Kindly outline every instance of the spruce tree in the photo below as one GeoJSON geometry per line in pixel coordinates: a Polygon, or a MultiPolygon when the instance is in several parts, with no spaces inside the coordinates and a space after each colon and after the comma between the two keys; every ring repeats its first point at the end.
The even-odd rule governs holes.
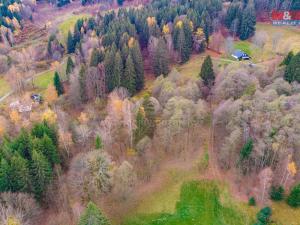
{"type": "Polygon", "coordinates": [[[136,87],[135,82],[136,78],[135,71],[132,59],[130,54],[129,54],[126,61],[125,69],[123,78],[121,80],[121,85],[127,89],[132,96],[136,91],[136,87]]]}
{"type": "Polygon", "coordinates": [[[10,176],[11,182],[11,190],[9,191],[16,192],[26,192],[30,191],[30,174],[27,160],[23,158],[18,154],[14,154],[11,159],[10,162],[11,172],[10,176]]]}
{"type": "Polygon", "coordinates": [[[270,198],[275,201],[281,201],[283,199],[284,195],[284,188],[281,186],[272,186],[271,189],[270,194],[270,198]]]}
{"type": "Polygon", "coordinates": [[[212,61],[210,56],[207,56],[204,61],[201,68],[200,76],[203,81],[203,82],[206,86],[210,87],[214,84],[215,76],[214,74],[212,61]]]}
{"type": "Polygon", "coordinates": [[[158,42],[157,46],[154,53],[153,64],[153,70],[155,75],[158,76],[163,74],[165,77],[169,72],[169,59],[167,46],[165,41],[164,38],[161,37],[158,42]]]}
{"type": "Polygon", "coordinates": [[[98,135],[97,134],[95,141],[95,148],[98,150],[103,148],[103,145],[101,137],[98,135]]]}
{"type": "Polygon", "coordinates": [[[56,127],[53,125],[48,124],[47,120],[42,123],[40,123],[34,124],[34,125],[31,131],[31,135],[40,139],[44,137],[44,135],[47,135],[52,141],[55,146],[58,147],[58,139],[56,127]]]}
{"type": "Polygon", "coordinates": [[[299,52],[291,59],[289,64],[287,65],[285,70],[284,79],[290,83],[294,81],[300,82],[300,52],[299,52]]]}
{"type": "Polygon", "coordinates": [[[111,83],[113,88],[115,88],[120,87],[121,81],[121,77],[123,73],[123,64],[120,52],[118,51],[115,55],[114,62],[115,66],[114,64],[113,73],[111,79],[111,83]]]}
{"type": "Polygon", "coordinates": [[[44,135],[41,139],[35,139],[33,142],[34,149],[42,153],[52,165],[57,164],[60,162],[58,152],[56,147],[50,138],[45,134],[44,135]]]}
{"type": "Polygon", "coordinates": [[[144,68],[142,55],[140,49],[140,47],[137,41],[135,41],[133,46],[130,49],[131,56],[133,61],[135,72],[135,80],[136,90],[139,91],[143,89],[144,85],[144,68]]]}
{"type": "Polygon", "coordinates": [[[189,57],[189,50],[187,49],[187,45],[184,32],[182,28],[179,30],[179,34],[177,39],[177,43],[178,51],[180,55],[181,61],[183,63],[187,61],[188,61],[189,57]]]}
{"type": "Polygon", "coordinates": [[[253,36],[255,33],[256,27],[255,29],[256,23],[256,15],[254,7],[252,3],[249,3],[247,7],[244,9],[242,19],[240,31],[240,38],[241,40],[245,40],[253,36]]]}
{"type": "Polygon", "coordinates": [[[286,54],[286,56],[280,65],[287,65],[285,66],[289,65],[290,62],[294,56],[293,50],[292,52],[291,50],[288,54],[287,56],[286,54]]]}
{"type": "Polygon", "coordinates": [[[67,41],[67,50],[68,54],[74,53],[75,49],[75,44],[73,38],[73,37],[70,31],[68,32],[67,41]]]}
{"type": "Polygon", "coordinates": [[[94,203],[90,202],[89,202],[86,209],[80,217],[78,225],[110,225],[110,223],[101,212],[97,206],[94,203]]]}
{"type": "Polygon", "coordinates": [[[57,71],[55,71],[54,78],[54,85],[56,89],[58,96],[62,95],[64,92],[63,86],[60,79],[59,75],[57,71]]]}
{"type": "Polygon", "coordinates": [[[0,192],[6,192],[11,190],[11,180],[12,182],[11,173],[11,168],[9,164],[6,159],[2,158],[0,158],[0,192]]]}
{"type": "Polygon", "coordinates": [[[34,193],[37,200],[41,200],[43,196],[43,193],[46,191],[47,185],[51,182],[52,178],[52,170],[50,164],[47,160],[45,156],[41,153],[34,149],[32,153],[31,172],[32,182],[34,190],[34,193]]]}
{"type": "Polygon", "coordinates": [[[98,66],[98,65],[100,62],[100,51],[98,49],[94,48],[92,52],[91,58],[90,61],[90,66],[94,66],[94,67],[98,66]]]}
{"type": "Polygon", "coordinates": [[[68,79],[69,79],[69,75],[73,70],[75,66],[73,61],[71,57],[69,56],[68,57],[67,62],[66,73],[67,77],[68,75],[68,79]]]}
{"type": "Polygon", "coordinates": [[[104,63],[105,67],[105,79],[106,87],[108,91],[109,92],[110,92],[115,88],[115,84],[113,78],[112,80],[113,73],[114,75],[115,57],[116,51],[116,47],[117,46],[113,45],[110,50],[107,51],[105,55],[104,63]]]}
{"type": "Polygon", "coordinates": [[[121,6],[123,5],[124,0],[117,0],[118,5],[121,6]]]}
{"type": "Polygon", "coordinates": [[[287,202],[290,206],[295,207],[300,207],[300,184],[297,184],[299,185],[294,186],[291,191],[287,199],[287,202]]]}
{"type": "Polygon", "coordinates": [[[28,132],[24,129],[22,128],[20,133],[15,140],[11,143],[10,147],[14,150],[18,152],[22,157],[29,160],[31,155],[32,145],[32,139],[28,132]]]}

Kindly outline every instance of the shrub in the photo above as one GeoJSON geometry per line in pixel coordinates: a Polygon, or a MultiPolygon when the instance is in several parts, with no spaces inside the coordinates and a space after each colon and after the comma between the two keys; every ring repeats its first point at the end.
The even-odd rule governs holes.
{"type": "Polygon", "coordinates": [[[287,199],[287,202],[290,206],[295,207],[299,207],[300,205],[300,182],[298,185],[294,186],[289,195],[287,199]]]}
{"type": "Polygon", "coordinates": [[[272,186],[271,189],[270,194],[270,198],[275,201],[281,201],[283,199],[284,195],[284,188],[281,186],[272,186]]]}
{"type": "Polygon", "coordinates": [[[255,206],[256,205],[256,201],[254,197],[253,196],[249,198],[248,205],[251,206],[255,206]]]}

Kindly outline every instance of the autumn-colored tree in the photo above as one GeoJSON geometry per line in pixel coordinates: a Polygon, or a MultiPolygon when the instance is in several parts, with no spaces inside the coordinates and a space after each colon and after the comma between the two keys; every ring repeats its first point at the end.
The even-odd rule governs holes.
{"type": "Polygon", "coordinates": [[[15,110],[14,110],[10,112],[9,117],[10,115],[10,120],[16,125],[21,121],[21,117],[19,113],[15,110]]]}
{"type": "Polygon", "coordinates": [[[47,103],[52,104],[57,100],[58,96],[57,92],[54,86],[55,85],[51,85],[51,83],[47,88],[45,92],[45,94],[44,98],[47,103]]]}

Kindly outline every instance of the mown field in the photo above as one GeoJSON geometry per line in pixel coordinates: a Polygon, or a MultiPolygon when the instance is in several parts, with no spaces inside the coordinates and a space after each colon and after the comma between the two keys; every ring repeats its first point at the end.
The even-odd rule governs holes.
{"type": "Polygon", "coordinates": [[[253,220],[233,205],[220,202],[221,193],[218,184],[213,181],[202,180],[200,181],[191,181],[183,183],[180,190],[180,195],[175,207],[175,211],[172,213],[166,212],[154,213],[140,214],[129,219],[122,224],[126,225],[201,225],[209,225],[216,224],[220,225],[225,224],[243,225],[252,224],[253,220]]]}

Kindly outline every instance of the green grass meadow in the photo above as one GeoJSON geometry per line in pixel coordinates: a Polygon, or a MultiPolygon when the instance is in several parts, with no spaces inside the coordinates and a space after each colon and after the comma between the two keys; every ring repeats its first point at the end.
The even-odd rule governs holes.
{"type": "Polygon", "coordinates": [[[245,225],[250,224],[254,221],[237,208],[228,204],[221,203],[220,197],[221,193],[218,185],[215,181],[202,180],[200,181],[191,181],[183,183],[181,187],[179,199],[175,205],[175,210],[173,213],[165,212],[155,213],[139,214],[128,219],[122,225],[209,225],[216,224],[220,225],[224,224],[245,225]]]}

